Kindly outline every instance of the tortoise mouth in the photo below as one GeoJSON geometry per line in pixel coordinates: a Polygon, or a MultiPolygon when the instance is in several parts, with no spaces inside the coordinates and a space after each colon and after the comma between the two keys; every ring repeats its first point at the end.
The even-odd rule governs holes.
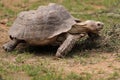
{"type": "Polygon", "coordinates": [[[101,27],[95,31],[100,32],[103,28],[104,27],[101,27]]]}
{"type": "Polygon", "coordinates": [[[98,29],[95,31],[99,32],[103,29],[101,28],[102,29],[98,29]]]}
{"type": "Polygon", "coordinates": [[[92,33],[94,33],[99,34],[101,30],[102,29],[97,29],[93,31],[89,31],[92,33]]]}

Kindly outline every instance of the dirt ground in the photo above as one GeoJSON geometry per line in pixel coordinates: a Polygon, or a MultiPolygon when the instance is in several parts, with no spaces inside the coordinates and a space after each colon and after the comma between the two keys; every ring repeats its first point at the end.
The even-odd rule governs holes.
{"type": "MultiPolygon", "coordinates": [[[[83,75],[87,73],[93,74],[92,75],[92,80],[102,79],[103,77],[106,78],[111,75],[111,74],[116,72],[119,73],[120,73],[120,59],[118,58],[118,54],[120,54],[120,53],[114,53],[98,52],[92,52],[88,53],[90,57],[84,58],[84,56],[77,56],[73,54],[74,57],[72,58],[58,59],[59,60],[54,59],[54,55],[50,56],[46,55],[47,54],[39,55],[39,56],[35,54],[34,55],[33,53],[34,57],[26,59],[24,62],[24,64],[31,64],[35,65],[39,63],[39,60],[37,59],[41,59],[44,63],[46,59],[48,62],[49,60],[49,65],[55,67],[56,71],[57,69],[58,71],[63,69],[63,74],[70,74],[68,73],[73,72],[77,74],[83,75]]],[[[6,21],[9,21],[5,19],[1,19],[3,20],[0,20],[0,60],[4,62],[2,63],[6,62],[11,63],[17,65],[21,65],[19,64],[15,64],[16,60],[16,57],[20,55],[21,54],[13,55],[12,54],[6,55],[9,54],[2,49],[2,45],[8,41],[9,41],[8,31],[10,27],[6,26],[6,21]]],[[[2,0],[5,5],[5,6],[10,7],[14,10],[18,10],[19,9],[10,5],[15,5],[15,1],[17,1],[17,3],[21,3],[20,0],[14,0],[14,3],[9,0],[2,0]]],[[[22,72],[20,73],[14,73],[10,75],[13,76],[17,76],[18,78],[23,77],[24,77],[25,80],[30,80],[30,77],[29,77],[23,73],[22,72]]],[[[96,4],[96,8],[104,8],[104,6],[97,6],[96,4]]],[[[116,78],[118,79],[112,79],[115,80],[120,80],[120,77],[116,78]]],[[[34,2],[34,0],[29,0],[31,1],[30,3],[34,2]]],[[[82,54],[81,52],[77,52],[78,54],[82,54]]],[[[40,52],[38,52],[38,54],[43,54],[40,52]]],[[[24,8],[24,3],[23,6],[24,8]]],[[[46,53],[48,53],[47,51],[46,53]]],[[[85,54],[87,54],[86,52],[85,54]]]]}

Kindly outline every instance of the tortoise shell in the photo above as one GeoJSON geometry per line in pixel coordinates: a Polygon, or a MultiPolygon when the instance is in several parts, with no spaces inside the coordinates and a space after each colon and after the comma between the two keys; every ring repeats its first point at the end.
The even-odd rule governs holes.
{"type": "Polygon", "coordinates": [[[66,32],[70,30],[73,24],[74,25],[76,23],[74,18],[63,6],[53,3],[51,3],[47,6],[41,6],[36,10],[24,11],[19,14],[13,24],[9,31],[9,35],[12,37],[23,40],[36,39],[43,40],[47,39],[52,38],[62,33],[66,32]]]}

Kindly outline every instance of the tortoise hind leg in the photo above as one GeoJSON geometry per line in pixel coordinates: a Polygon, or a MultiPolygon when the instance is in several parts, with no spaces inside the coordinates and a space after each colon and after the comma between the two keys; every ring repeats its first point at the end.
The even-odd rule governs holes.
{"type": "Polygon", "coordinates": [[[6,43],[3,45],[3,49],[8,52],[13,51],[15,48],[20,42],[19,40],[10,40],[10,41],[6,43]]]}

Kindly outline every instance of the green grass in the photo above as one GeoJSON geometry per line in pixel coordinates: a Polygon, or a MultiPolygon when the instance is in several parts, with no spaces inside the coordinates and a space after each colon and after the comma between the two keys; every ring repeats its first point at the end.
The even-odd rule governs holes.
{"type": "Polygon", "coordinates": [[[18,73],[22,72],[32,78],[30,79],[33,80],[75,80],[73,79],[78,80],[90,80],[91,76],[91,74],[87,73],[84,74],[84,76],[76,74],[77,73],[73,73],[73,72],[63,77],[62,74],[63,76],[63,72],[61,71],[57,71],[55,68],[51,67],[45,63],[42,65],[38,64],[34,65],[26,64],[17,65],[8,63],[5,63],[1,65],[0,68],[0,75],[4,78],[2,79],[12,80],[17,78],[15,76],[11,77],[10,75],[17,73],[18,73]]]}
{"type": "MultiPolygon", "coordinates": [[[[67,8],[68,10],[73,16],[82,20],[89,20],[87,19],[97,20],[101,21],[105,23],[105,26],[101,33],[101,35],[106,37],[106,36],[110,37],[110,38],[98,48],[96,50],[98,50],[98,52],[96,51],[94,56],[90,53],[93,51],[89,50],[85,50],[81,51],[83,45],[82,45],[73,51],[72,54],[79,52],[79,53],[72,56],[72,57],[74,64],[76,63],[82,65],[82,66],[93,65],[103,61],[107,59],[109,57],[104,56],[100,56],[100,51],[106,52],[107,51],[111,52],[116,51],[119,49],[120,49],[120,37],[119,39],[120,33],[119,27],[120,22],[120,18],[116,18],[113,16],[107,16],[107,13],[113,12],[116,14],[120,14],[120,0],[93,0],[58,0],[38,0],[32,3],[30,3],[30,0],[22,0],[22,3],[16,3],[15,5],[11,5],[12,7],[16,7],[19,9],[14,10],[10,7],[5,6],[0,0],[0,20],[8,18],[7,19],[9,20],[6,25],[9,26],[11,26],[18,13],[25,10],[37,9],[38,6],[42,5],[46,5],[50,2],[53,2],[61,4],[67,8]],[[96,6],[97,6],[100,7],[104,7],[100,9],[96,8],[96,6]],[[23,3],[26,6],[24,7],[23,8],[23,3]],[[116,24],[116,28],[115,26],[116,24]]],[[[37,56],[34,54],[29,52],[25,52],[21,54],[17,51],[14,51],[14,52],[6,54],[5,58],[9,58],[9,56],[11,56],[15,58],[14,61],[5,61],[2,56],[0,59],[0,75],[3,79],[8,80],[16,80],[15,76],[12,75],[21,73],[32,80],[92,80],[92,78],[96,75],[88,72],[83,74],[79,74],[74,72],[68,73],[65,74],[64,70],[59,70],[57,66],[51,66],[52,62],[54,63],[55,60],[51,60],[51,58],[47,58],[43,56],[37,56]],[[35,59],[35,61],[28,63],[27,62],[32,59],[35,59]]],[[[119,79],[120,75],[119,72],[120,74],[119,68],[115,68],[117,69],[115,73],[114,71],[113,73],[103,77],[104,78],[99,80],[112,80],[119,79]],[[117,71],[118,69],[118,73],[117,71]]],[[[56,63],[60,61],[65,63],[62,64],[67,64],[69,58],[65,59],[64,59],[56,61],[56,63]]],[[[116,56],[116,60],[114,60],[118,62],[120,61],[120,57],[119,52],[116,56]]],[[[98,72],[98,74],[105,74],[105,72],[101,70],[101,71],[98,72]]],[[[83,41],[78,42],[79,44],[83,44],[84,43],[84,39],[83,41]]],[[[65,66],[61,66],[57,65],[61,68],[65,66]]],[[[72,61],[70,64],[72,65],[72,61]]],[[[70,67],[69,67],[70,69],[72,68],[70,67]]],[[[102,42],[98,43],[99,44],[102,42]]],[[[109,65],[112,66],[114,65],[109,65]]]]}
{"type": "Polygon", "coordinates": [[[69,76],[68,74],[65,80],[91,80],[92,75],[89,73],[84,73],[84,75],[82,76],[79,74],[74,73],[70,73],[69,76]]]}
{"type": "Polygon", "coordinates": [[[29,0],[23,0],[23,3],[29,3],[29,0]]]}
{"type": "Polygon", "coordinates": [[[120,76],[120,74],[117,72],[112,72],[114,73],[110,74],[110,76],[104,80],[119,80],[120,76]]]}
{"type": "Polygon", "coordinates": [[[80,53],[80,55],[74,55],[73,58],[76,64],[77,63],[78,63],[84,66],[88,65],[89,64],[94,65],[92,64],[96,64],[107,59],[105,58],[107,57],[103,56],[98,55],[101,53],[96,53],[94,54],[88,51],[83,51],[85,52],[80,53]]]}

